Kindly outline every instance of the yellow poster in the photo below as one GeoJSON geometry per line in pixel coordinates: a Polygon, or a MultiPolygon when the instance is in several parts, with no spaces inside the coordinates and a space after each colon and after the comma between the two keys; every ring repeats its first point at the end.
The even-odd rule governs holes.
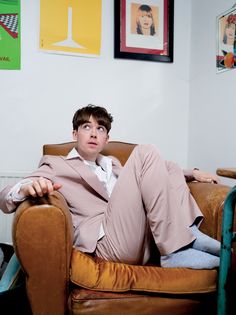
{"type": "Polygon", "coordinates": [[[40,0],[40,49],[53,52],[74,55],[100,56],[101,42],[101,28],[102,0],[40,0]]]}

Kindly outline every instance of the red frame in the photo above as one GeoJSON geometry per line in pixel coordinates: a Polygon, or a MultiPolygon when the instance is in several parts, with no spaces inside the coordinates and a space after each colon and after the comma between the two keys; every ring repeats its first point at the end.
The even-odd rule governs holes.
{"type": "Polygon", "coordinates": [[[138,59],[157,61],[168,62],[173,62],[173,26],[174,4],[174,0],[163,0],[164,15],[163,19],[164,23],[163,28],[164,29],[163,38],[164,47],[162,50],[158,49],[143,48],[135,47],[130,47],[126,46],[126,0],[115,0],[115,58],[138,59]]]}

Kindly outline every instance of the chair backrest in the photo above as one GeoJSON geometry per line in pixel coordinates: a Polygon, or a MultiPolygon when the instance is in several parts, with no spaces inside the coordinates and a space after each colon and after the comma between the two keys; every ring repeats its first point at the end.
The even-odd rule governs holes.
{"type": "MultiPolygon", "coordinates": [[[[118,141],[111,141],[105,146],[104,150],[101,153],[104,155],[110,155],[114,156],[119,159],[119,160],[123,166],[133,150],[136,145],[136,144],[127,143],[118,141]]],[[[73,142],[69,142],[57,144],[45,144],[43,147],[43,155],[60,155],[65,156],[71,151],[73,147],[75,147],[76,143],[74,140],[73,142]]]]}

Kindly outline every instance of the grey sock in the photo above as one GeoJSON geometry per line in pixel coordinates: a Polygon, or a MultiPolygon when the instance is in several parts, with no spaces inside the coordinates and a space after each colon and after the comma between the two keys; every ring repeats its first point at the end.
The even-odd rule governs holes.
{"type": "Polygon", "coordinates": [[[187,249],[178,251],[165,256],[161,256],[161,266],[167,268],[174,268],[179,267],[183,268],[202,269],[212,269],[218,267],[220,262],[220,258],[214,255],[209,254],[205,252],[196,250],[197,249],[189,248],[187,249]]]}
{"type": "Polygon", "coordinates": [[[197,239],[193,242],[192,247],[195,249],[202,251],[218,256],[220,256],[221,243],[218,241],[201,232],[197,227],[198,226],[194,225],[190,227],[190,229],[191,231],[196,238],[197,239]]]}

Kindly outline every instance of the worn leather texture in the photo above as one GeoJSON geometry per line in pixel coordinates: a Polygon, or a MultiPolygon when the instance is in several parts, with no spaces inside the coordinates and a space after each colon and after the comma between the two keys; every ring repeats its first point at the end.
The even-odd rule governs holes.
{"type": "Polygon", "coordinates": [[[97,290],[113,292],[121,292],[134,291],[160,293],[178,294],[205,293],[213,292],[216,290],[217,270],[195,270],[184,268],[162,268],[158,266],[139,266],[105,261],[99,258],[94,258],[75,249],[72,252],[71,267],[71,275],[70,279],[72,283],[82,287],[97,290]]]}
{"type": "Polygon", "coordinates": [[[71,315],[81,315],[85,314],[98,315],[127,315],[131,314],[152,315],[186,315],[190,314],[199,315],[216,315],[216,308],[215,301],[216,297],[215,294],[199,295],[177,297],[174,295],[164,295],[128,293],[124,294],[118,293],[113,293],[80,289],[74,289],[70,295],[68,305],[71,315]]]}
{"type": "MultiPolygon", "coordinates": [[[[13,242],[17,256],[26,275],[27,294],[31,305],[33,315],[64,315],[67,311],[71,314],[110,314],[158,314],[210,314],[216,304],[217,270],[196,270],[177,268],[170,269],[157,266],[131,266],[102,261],[76,251],[72,248],[73,238],[73,230],[71,218],[66,202],[60,193],[55,192],[49,196],[35,199],[28,199],[19,206],[15,215],[13,227],[13,242]]],[[[209,235],[220,240],[223,203],[229,187],[217,184],[189,183],[190,190],[206,218],[200,228],[209,235]]],[[[105,148],[105,154],[116,155],[124,164],[135,145],[118,142],[113,142],[105,148]]],[[[75,143],[62,144],[62,148],[60,152],[60,145],[45,145],[43,154],[59,154],[66,155],[75,143]]]]}

